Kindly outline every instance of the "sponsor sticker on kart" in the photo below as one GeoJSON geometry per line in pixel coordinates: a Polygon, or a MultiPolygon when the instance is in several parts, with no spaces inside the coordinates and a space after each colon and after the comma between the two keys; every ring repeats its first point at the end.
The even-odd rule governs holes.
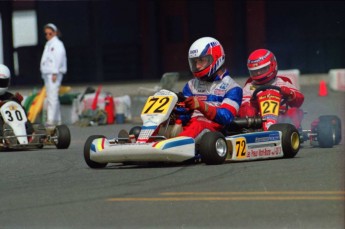
{"type": "Polygon", "coordinates": [[[260,102],[260,110],[262,111],[262,115],[265,116],[273,115],[274,116],[278,116],[279,114],[279,109],[280,97],[276,96],[260,96],[259,99],[263,102],[260,102]]]}
{"type": "Polygon", "coordinates": [[[264,129],[264,130],[268,130],[269,126],[276,122],[279,114],[280,103],[281,97],[279,92],[274,90],[270,90],[272,91],[264,91],[259,94],[258,99],[260,106],[260,111],[263,118],[267,120],[263,125],[264,129]]]}

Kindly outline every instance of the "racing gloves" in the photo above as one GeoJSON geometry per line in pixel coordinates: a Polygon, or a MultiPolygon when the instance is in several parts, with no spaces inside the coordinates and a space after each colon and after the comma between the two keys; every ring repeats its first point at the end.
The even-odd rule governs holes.
{"type": "Polygon", "coordinates": [[[174,113],[176,116],[176,118],[181,120],[183,126],[187,125],[187,124],[191,118],[192,111],[191,111],[187,108],[185,108],[185,104],[184,103],[182,108],[182,105],[180,108],[179,106],[175,107],[174,112],[174,113]]]}
{"type": "Polygon", "coordinates": [[[213,121],[216,115],[216,107],[209,105],[203,101],[194,96],[190,96],[184,101],[186,107],[192,110],[199,110],[206,118],[213,121]]]}
{"type": "Polygon", "coordinates": [[[293,89],[283,86],[281,86],[281,93],[286,99],[287,97],[287,104],[291,107],[300,107],[303,103],[304,99],[304,95],[300,92],[297,90],[293,89]]]}
{"type": "Polygon", "coordinates": [[[290,101],[294,99],[295,99],[296,96],[294,91],[291,89],[287,87],[283,86],[281,86],[281,94],[289,100],[287,101],[290,101]]]}

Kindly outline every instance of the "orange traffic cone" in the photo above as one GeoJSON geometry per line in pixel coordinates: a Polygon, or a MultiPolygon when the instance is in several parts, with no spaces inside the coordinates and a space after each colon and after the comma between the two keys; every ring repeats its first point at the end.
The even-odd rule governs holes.
{"type": "Polygon", "coordinates": [[[321,80],[319,86],[319,96],[327,96],[328,93],[327,88],[326,82],[323,80],[321,80]]]}

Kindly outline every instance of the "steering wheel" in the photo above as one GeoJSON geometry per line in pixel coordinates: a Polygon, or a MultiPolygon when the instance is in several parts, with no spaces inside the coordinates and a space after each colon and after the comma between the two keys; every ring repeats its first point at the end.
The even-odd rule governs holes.
{"type": "Polygon", "coordinates": [[[183,102],[187,99],[186,98],[183,94],[182,92],[180,92],[176,93],[176,94],[178,98],[178,102],[183,102]]]}
{"type": "Polygon", "coordinates": [[[279,91],[279,93],[281,92],[281,88],[277,86],[271,85],[264,85],[262,86],[261,86],[255,89],[255,91],[254,91],[252,96],[252,100],[256,100],[257,99],[257,95],[258,93],[266,90],[271,89],[279,91]]]}

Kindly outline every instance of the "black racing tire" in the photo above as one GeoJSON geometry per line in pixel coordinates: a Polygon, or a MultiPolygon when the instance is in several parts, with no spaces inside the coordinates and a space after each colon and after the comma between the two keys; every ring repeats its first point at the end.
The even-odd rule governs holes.
{"type": "Polygon", "coordinates": [[[54,135],[56,135],[57,139],[57,140],[55,143],[57,149],[67,149],[69,146],[71,141],[71,137],[69,128],[65,125],[59,125],[55,127],[54,135]]]}
{"type": "Polygon", "coordinates": [[[3,132],[4,128],[4,122],[2,117],[0,117],[0,136],[3,137],[4,131],[3,132]]]}
{"type": "Polygon", "coordinates": [[[333,143],[334,145],[338,145],[341,141],[342,137],[341,126],[341,121],[339,117],[335,115],[323,115],[319,117],[320,122],[322,122],[327,123],[324,125],[328,125],[332,126],[332,136],[334,141],[333,143]]]}
{"type": "Polygon", "coordinates": [[[323,148],[331,148],[335,145],[339,144],[341,140],[341,124],[340,120],[337,116],[331,115],[324,115],[319,117],[319,122],[316,129],[318,142],[320,147],[323,148]]]}
{"type": "Polygon", "coordinates": [[[90,153],[91,143],[92,143],[94,139],[100,138],[104,138],[106,136],[100,135],[91,135],[93,136],[89,136],[84,145],[84,159],[86,163],[90,168],[94,169],[98,169],[106,167],[107,163],[99,163],[91,160],[90,157],[90,153]]]}
{"type": "Polygon", "coordinates": [[[222,164],[225,162],[228,152],[228,147],[225,138],[223,134],[219,132],[208,132],[203,135],[199,144],[199,152],[201,156],[202,161],[206,164],[209,165],[215,165],[222,164]]]}
{"type": "Polygon", "coordinates": [[[299,132],[294,125],[286,123],[281,123],[279,124],[274,124],[270,126],[268,130],[271,131],[281,131],[282,133],[282,145],[284,158],[291,158],[295,157],[298,152],[300,148],[300,137],[299,132]]]}
{"type": "Polygon", "coordinates": [[[137,140],[138,138],[138,137],[142,128],[141,126],[135,126],[131,128],[129,132],[129,135],[132,135],[133,134],[137,140]]]}

